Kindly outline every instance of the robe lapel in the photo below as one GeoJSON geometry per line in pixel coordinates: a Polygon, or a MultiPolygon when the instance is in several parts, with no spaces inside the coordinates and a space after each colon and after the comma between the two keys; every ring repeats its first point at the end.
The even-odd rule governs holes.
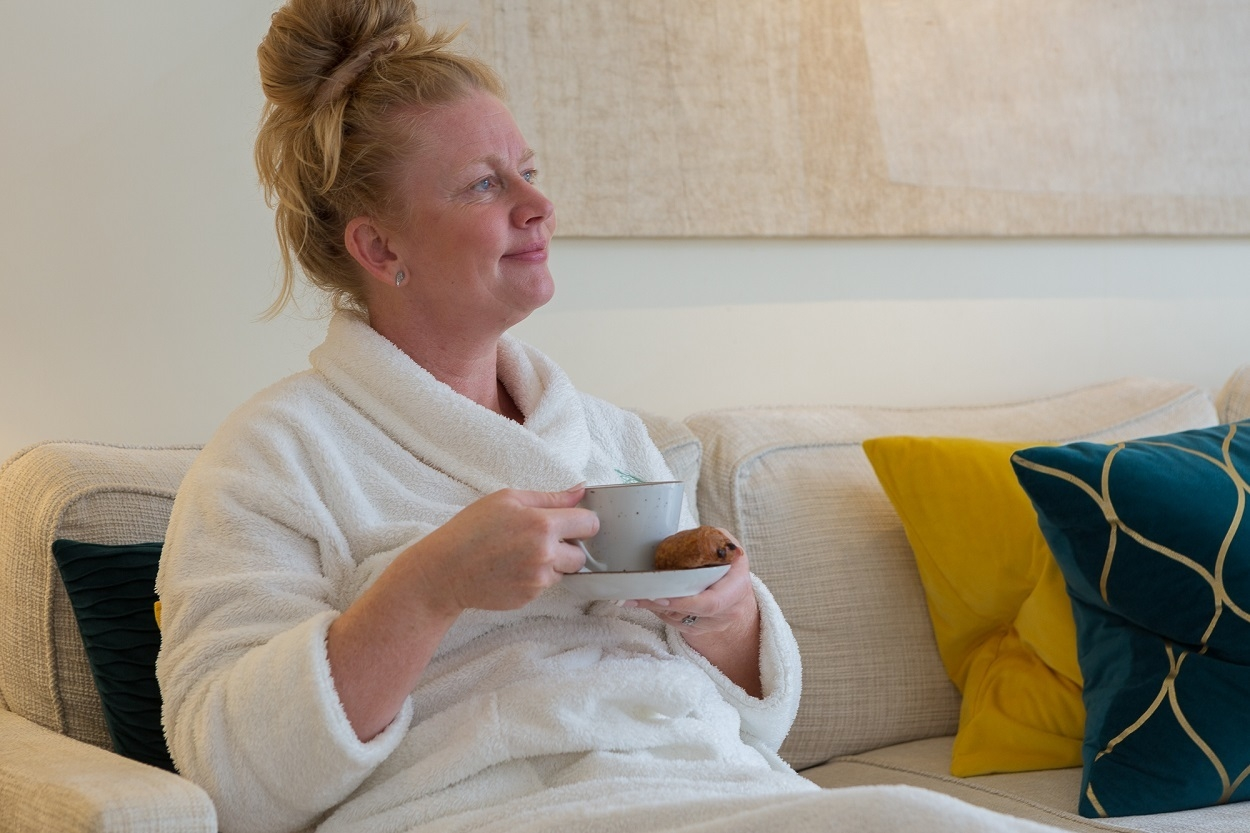
{"type": "Polygon", "coordinates": [[[366,419],[373,423],[417,460],[485,495],[506,487],[556,491],[581,483],[591,454],[591,437],[582,400],[567,376],[543,354],[508,335],[501,339],[499,349],[499,376],[527,418],[522,426],[463,396],[438,380],[354,314],[339,311],[332,318],[326,340],[309,355],[313,368],[366,419]]]}

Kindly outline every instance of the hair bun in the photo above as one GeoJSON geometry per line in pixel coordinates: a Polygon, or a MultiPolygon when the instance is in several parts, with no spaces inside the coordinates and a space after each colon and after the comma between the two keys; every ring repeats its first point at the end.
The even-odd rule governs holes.
{"type": "Polygon", "coordinates": [[[258,48],[262,88],[267,99],[276,106],[318,108],[337,101],[376,59],[401,47],[416,33],[422,32],[413,0],[291,0],[272,16],[270,30],[258,48]]]}
{"type": "Polygon", "coordinates": [[[376,57],[389,54],[399,48],[407,38],[403,35],[385,35],[368,43],[355,54],[335,68],[333,72],[321,82],[313,101],[314,106],[322,106],[338,100],[343,94],[359,77],[366,67],[370,65],[376,57]]]}

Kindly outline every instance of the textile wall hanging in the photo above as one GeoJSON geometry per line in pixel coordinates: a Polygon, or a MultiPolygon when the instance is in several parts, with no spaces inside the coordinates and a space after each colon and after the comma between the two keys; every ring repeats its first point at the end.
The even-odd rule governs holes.
{"type": "Polygon", "coordinates": [[[1250,229],[1250,4],[1237,0],[597,0],[417,0],[436,24],[469,24],[461,40],[503,73],[518,123],[539,153],[543,186],[559,207],[560,233],[566,236],[1244,235],[1250,229]]]}

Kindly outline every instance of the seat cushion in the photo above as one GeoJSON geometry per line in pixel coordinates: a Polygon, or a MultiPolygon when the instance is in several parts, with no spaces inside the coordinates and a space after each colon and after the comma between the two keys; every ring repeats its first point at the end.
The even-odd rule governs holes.
{"type": "Polygon", "coordinates": [[[1103,819],[1082,818],[1076,811],[1081,779],[1081,767],[958,778],[945,771],[950,756],[953,736],[912,741],[844,757],[800,772],[819,786],[834,788],[879,784],[903,784],[937,791],[999,812],[1044,823],[1066,831],[1132,831],[1144,833],[1242,833],[1250,828],[1250,805],[1233,804],[1194,810],[1103,819]]]}

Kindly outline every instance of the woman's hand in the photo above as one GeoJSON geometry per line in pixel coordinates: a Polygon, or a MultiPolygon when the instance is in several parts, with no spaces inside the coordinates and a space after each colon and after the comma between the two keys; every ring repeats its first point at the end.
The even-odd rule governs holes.
{"type": "Polygon", "coordinates": [[[435,597],[456,612],[466,609],[508,610],[522,607],[558,581],[562,574],[577,572],[584,564],[583,550],[566,540],[592,537],[598,530],[599,520],[591,510],[575,507],[585,491],[581,486],[562,492],[502,490],[475,501],[399,557],[411,560],[425,587],[438,588],[435,597]]]}
{"type": "MultiPolygon", "coordinates": [[[[681,633],[688,644],[752,696],[760,697],[762,693],[759,670],[760,630],[760,615],[751,581],[748,558],[744,550],[723,577],[701,593],[685,598],[626,601],[624,605],[650,610],[681,633]]],[[[730,535],[731,540],[740,547],[740,543],[730,535]]]]}
{"type": "Polygon", "coordinates": [[[349,721],[362,741],[376,736],[395,718],[457,616],[467,608],[502,610],[522,607],[567,573],[579,570],[585,559],[580,548],[564,539],[590,537],[598,531],[598,517],[587,509],[575,508],[585,489],[579,487],[563,492],[504,490],[479,499],[396,557],[375,582],[331,624],[327,637],[327,653],[335,685],[349,721]]]}

